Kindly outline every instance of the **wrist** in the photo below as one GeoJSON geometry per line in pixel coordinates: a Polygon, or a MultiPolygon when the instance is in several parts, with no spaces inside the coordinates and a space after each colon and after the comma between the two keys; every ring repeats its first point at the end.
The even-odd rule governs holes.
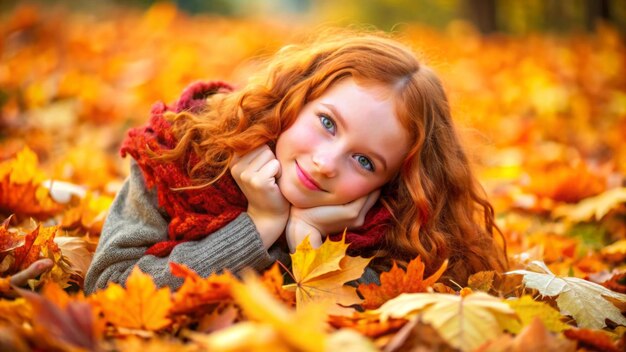
{"type": "Polygon", "coordinates": [[[265,248],[268,249],[278,238],[283,232],[287,224],[288,214],[276,214],[256,211],[253,209],[248,209],[247,213],[254,224],[259,234],[265,248]]]}

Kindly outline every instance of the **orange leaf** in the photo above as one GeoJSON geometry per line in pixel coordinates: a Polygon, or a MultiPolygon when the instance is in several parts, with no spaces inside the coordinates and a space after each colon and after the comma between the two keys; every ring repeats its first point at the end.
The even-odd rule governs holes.
{"type": "Polygon", "coordinates": [[[32,151],[26,147],[13,159],[0,163],[0,213],[15,214],[20,217],[25,216],[31,216],[43,220],[59,213],[64,207],[57,203],[50,197],[47,189],[40,185],[46,176],[38,168],[38,162],[37,155],[32,151]]]}
{"type": "Polygon", "coordinates": [[[180,277],[185,279],[184,283],[174,294],[172,298],[173,307],[171,313],[174,314],[193,314],[200,315],[210,312],[216,303],[232,300],[231,291],[231,284],[237,280],[230,272],[226,271],[222,274],[212,274],[206,278],[202,278],[195,272],[186,266],[171,262],[170,267],[173,275],[180,277]]]}
{"type": "Polygon", "coordinates": [[[268,290],[273,296],[289,306],[293,307],[295,306],[296,298],[295,292],[283,289],[283,282],[284,282],[282,274],[281,274],[279,265],[276,261],[272,267],[264,272],[261,278],[262,282],[268,290]]]}
{"type": "Polygon", "coordinates": [[[424,292],[438,280],[447,268],[447,261],[445,261],[439,269],[432,275],[424,280],[424,274],[425,266],[422,262],[419,256],[409,262],[406,272],[394,263],[390,271],[382,273],[380,276],[381,285],[372,284],[360,284],[358,289],[364,298],[362,305],[364,309],[373,309],[377,308],[387,301],[403,293],[413,293],[424,292]]]}
{"type": "Polygon", "coordinates": [[[95,301],[101,306],[105,319],[117,327],[134,329],[157,330],[164,328],[170,324],[170,319],[167,317],[173,302],[170,299],[170,292],[169,288],[165,288],[157,289],[152,279],[149,275],[145,274],[136,266],[126,281],[126,289],[122,288],[119,284],[112,283],[103,291],[96,293],[95,301]]]}
{"type": "Polygon", "coordinates": [[[599,330],[583,329],[571,329],[563,332],[566,337],[571,340],[578,341],[580,347],[584,347],[599,351],[616,352],[620,351],[613,342],[607,334],[599,330]]]}
{"type": "Polygon", "coordinates": [[[328,315],[328,323],[332,326],[338,329],[343,328],[349,328],[357,331],[361,334],[373,338],[392,333],[398,330],[407,323],[407,320],[402,318],[391,318],[384,321],[381,321],[380,317],[362,313],[354,312],[352,316],[348,316],[328,315]]]}

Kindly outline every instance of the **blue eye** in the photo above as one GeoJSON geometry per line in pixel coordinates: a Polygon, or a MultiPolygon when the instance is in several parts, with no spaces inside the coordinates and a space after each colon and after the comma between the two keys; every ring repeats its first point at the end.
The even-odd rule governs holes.
{"type": "Polygon", "coordinates": [[[334,135],[336,131],[336,127],[334,121],[330,118],[327,116],[322,114],[321,116],[320,114],[320,122],[324,128],[330,132],[334,135]]]}
{"type": "Polygon", "coordinates": [[[356,155],[355,158],[359,165],[365,169],[372,172],[375,170],[374,167],[373,163],[366,157],[362,155],[356,155]]]}

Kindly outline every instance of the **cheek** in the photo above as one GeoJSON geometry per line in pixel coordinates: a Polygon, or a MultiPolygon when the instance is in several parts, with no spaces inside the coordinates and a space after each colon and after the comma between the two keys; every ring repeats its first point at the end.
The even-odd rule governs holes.
{"type": "Polygon", "coordinates": [[[380,182],[373,182],[370,180],[365,180],[358,175],[347,175],[347,177],[343,178],[341,183],[337,185],[336,191],[335,193],[340,203],[344,204],[353,201],[370,193],[381,186],[380,182]]]}

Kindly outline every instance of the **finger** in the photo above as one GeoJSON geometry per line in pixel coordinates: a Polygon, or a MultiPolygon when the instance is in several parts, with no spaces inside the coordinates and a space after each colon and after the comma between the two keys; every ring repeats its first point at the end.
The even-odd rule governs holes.
{"type": "Polygon", "coordinates": [[[361,212],[362,214],[366,214],[374,205],[378,200],[381,192],[379,188],[369,194],[364,205],[363,206],[361,212]]]}
{"type": "Polygon", "coordinates": [[[276,159],[270,160],[258,170],[257,175],[260,178],[264,180],[268,180],[270,184],[276,184],[276,178],[280,171],[280,162],[276,159]]]}
{"type": "Polygon", "coordinates": [[[263,145],[240,157],[237,165],[241,165],[243,169],[255,171],[259,170],[262,166],[270,160],[275,158],[273,153],[268,145],[263,145]]]}
{"type": "Polygon", "coordinates": [[[315,248],[319,248],[322,244],[322,236],[320,232],[316,231],[312,231],[309,235],[309,241],[312,247],[315,248]]]}
{"type": "Polygon", "coordinates": [[[247,170],[249,170],[257,172],[269,162],[276,159],[275,155],[267,145],[265,145],[263,150],[258,153],[254,159],[250,160],[247,170]]]}
{"type": "Polygon", "coordinates": [[[54,262],[50,259],[47,258],[38,260],[33,263],[27,268],[12,276],[10,281],[12,285],[17,286],[23,286],[27,284],[28,280],[33,279],[52,268],[54,262]]]}

